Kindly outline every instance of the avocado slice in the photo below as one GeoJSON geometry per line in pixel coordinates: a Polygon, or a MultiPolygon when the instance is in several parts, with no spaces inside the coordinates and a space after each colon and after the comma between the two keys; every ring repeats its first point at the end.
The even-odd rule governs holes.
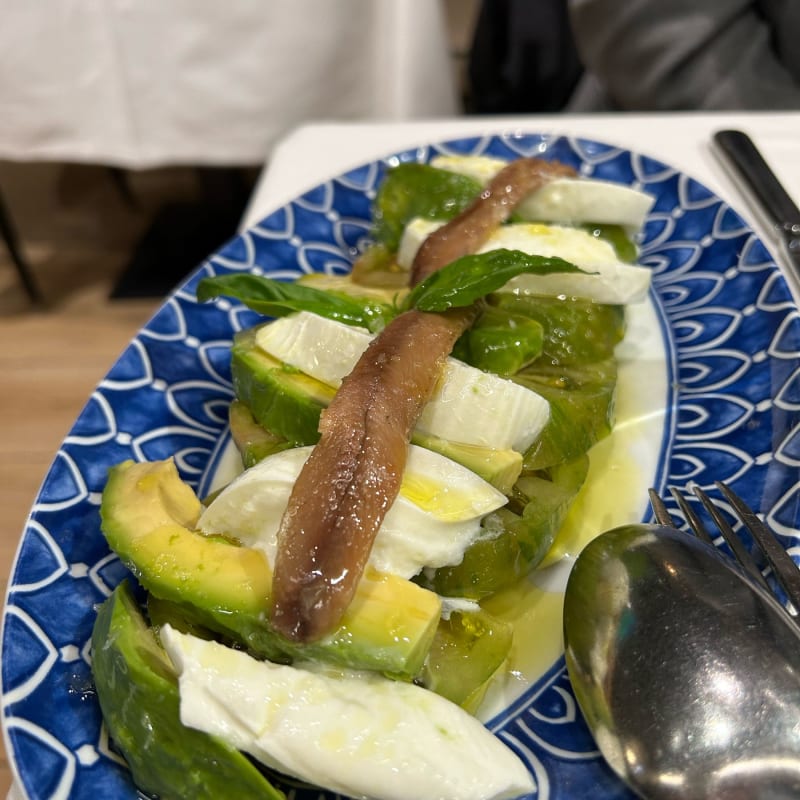
{"type": "Polygon", "coordinates": [[[177,678],[170,661],[140,613],[129,584],[124,581],[100,607],[92,634],[92,666],[98,700],[111,737],[129,765],[134,783],[142,791],[165,800],[224,800],[228,798],[257,797],[269,800],[285,800],[285,795],[270,784],[263,773],[244,755],[213,736],[185,727],[180,721],[180,702],[177,678]]]}
{"type": "MultiPolygon", "coordinates": [[[[247,407],[256,421],[269,432],[290,442],[292,446],[311,445],[319,440],[318,424],[321,412],[331,401],[335,393],[334,389],[296,369],[288,366],[270,356],[255,344],[257,327],[236,333],[232,347],[232,360],[231,365],[234,389],[237,399],[247,407]]],[[[503,493],[509,493],[522,468],[522,455],[514,450],[483,447],[450,441],[434,436],[415,432],[412,437],[413,443],[434,451],[470,469],[503,493]]]]}
{"type": "Polygon", "coordinates": [[[493,616],[483,609],[477,608],[460,610],[455,609],[444,615],[440,623],[428,658],[419,680],[422,685],[456,703],[472,714],[476,713],[492,678],[503,665],[511,649],[513,630],[511,625],[493,616]]]}
{"type": "Polygon", "coordinates": [[[231,367],[234,390],[237,398],[247,406],[257,421],[270,432],[285,439],[293,446],[316,444],[320,437],[318,430],[320,413],[332,400],[335,390],[323,383],[273,358],[256,345],[256,327],[241,331],[235,335],[231,352],[231,367]]]}
{"type": "Polygon", "coordinates": [[[440,616],[441,603],[435,594],[404,579],[367,570],[339,627],[319,642],[296,644],[278,635],[268,624],[272,572],[264,554],[222,537],[207,537],[195,530],[202,506],[193,490],[181,480],[173,460],[146,463],[124,462],[112,468],[101,500],[101,523],[108,543],[145,588],[156,597],[177,603],[193,622],[233,640],[256,656],[287,662],[296,658],[325,660],[356,669],[373,670],[408,679],[418,674],[430,647],[440,616]]]}
{"type": "Polygon", "coordinates": [[[509,495],[521,472],[523,464],[523,455],[512,449],[500,449],[450,441],[433,435],[415,432],[411,441],[415,444],[435,452],[460,464],[478,475],[504,494],[509,495]]]}
{"type": "Polygon", "coordinates": [[[546,367],[541,366],[535,371],[521,373],[514,379],[538,392],[550,402],[550,418],[539,438],[524,455],[524,471],[547,469],[578,457],[611,432],[614,420],[617,378],[617,362],[613,357],[602,361],[583,365],[546,367]]]}
{"type": "Polygon", "coordinates": [[[517,483],[509,505],[489,514],[482,522],[485,534],[467,549],[462,560],[457,566],[439,568],[434,573],[423,573],[414,580],[443,596],[462,597],[481,600],[514,583],[537,567],[550,549],[571,505],[586,478],[589,460],[585,454],[572,461],[557,465],[545,470],[524,473],[517,483]]]}
{"type": "Polygon", "coordinates": [[[248,407],[239,400],[234,400],[229,407],[229,425],[232,439],[240,454],[244,469],[248,468],[268,456],[291,447],[290,443],[285,439],[267,430],[257,422],[248,407]]]}

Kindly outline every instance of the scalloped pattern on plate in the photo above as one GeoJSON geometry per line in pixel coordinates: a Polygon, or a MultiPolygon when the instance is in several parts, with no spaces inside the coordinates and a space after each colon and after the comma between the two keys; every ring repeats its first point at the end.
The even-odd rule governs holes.
{"type": "MultiPolygon", "coordinates": [[[[440,152],[557,158],[576,167],[581,174],[632,185],[657,196],[641,238],[642,262],[654,271],[653,301],[659,311],[669,356],[671,395],[656,487],[725,480],[753,506],[763,510],[792,553],[800,552],[796,529],[800,499],[800,327],[796,305],[769,252],[732,208],[695,180],[656,160],[599,142],[530,133],[472,138],[412,149],[363,166],[324,183],[281,208],[232,241],[200,267],[143,328],[97,388],[58,451],[31,512],[12,572],[2,634],[2,697],[5,729],[12,757],[29,799],[118,800],[137,797],[123,764],[108,743],[92,687],[89,642],[96,607],[127,573],[109,551],[99,530],[98,504],[109,466],[125,459],[150,460],[174,456],[183,477],[195,487],[201,484],[225,431],[227,405],[232,395],[227,351],[234,333],[254,323],[257,316],[234,303],[199,305],[193,291],[202,275],[248,270],[288,279],[305,272],[345,273],[368,237],[370,204],[385,168],[404,160],[426,160],[440,152]]],[[[489,726],[527,761],[538,784],[537,798],[631,797],[603,763],[582,720],[561,661],[489,726]]],[[[298,790],[296,797],[321,797],[298,790]]]]}

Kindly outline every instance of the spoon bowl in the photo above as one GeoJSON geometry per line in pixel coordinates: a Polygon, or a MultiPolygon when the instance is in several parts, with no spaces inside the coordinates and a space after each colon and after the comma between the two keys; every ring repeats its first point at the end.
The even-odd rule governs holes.
{"type": "Polygon", "coordinates": [[[571,571],[565,595],[564,622],[566,664],[578,702],[600,750],[612,769],[636,792],[646,798],[716,798],[800,798],[800,631],[772,596],[759,587],[713,547],[673,528],[651,525],[628,525],[603,533],[584,548],[571,571]]]}

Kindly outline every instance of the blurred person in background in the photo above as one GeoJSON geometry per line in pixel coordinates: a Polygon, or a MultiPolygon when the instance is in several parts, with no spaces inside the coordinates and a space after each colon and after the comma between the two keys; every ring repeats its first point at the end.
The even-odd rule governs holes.
{"type": "Polygon", "coordinates": [[[566,107],[572,111],[611,110],[649,110],[800,109],[800,0],[567,0],[575,45],[586,70],[566,107]]]}
{"type": "Polygon", "coordinates": [[[468,112],[490,114],[566,111],[800,109],[800,0],[484,0],[479,11],[469,61],[468,112]]]}

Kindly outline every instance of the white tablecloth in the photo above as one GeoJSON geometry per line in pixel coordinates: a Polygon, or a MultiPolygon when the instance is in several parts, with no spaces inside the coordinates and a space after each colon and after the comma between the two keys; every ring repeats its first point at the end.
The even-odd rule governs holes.
{"type": "Polygon", "coordinates": [[[261,164],[275,139],[303,122],[316,118],[396,120],[457,113],[455,84],[440,0],[135,0],[0,0],[0,158],[15,160],[52,160],[116,164],[133,168],[172,164],[261,164]]]}
{"type": "MultiPolygon", "coordinates": [[[[244,226],[251,225],[271,211],[320,181],[367,161],[421,144],[469,135],[490,134],[516,130],[541,133],[557,133],[593,139],[621,146],[666,162],[701,182],[728,202],[748,221],[767,243],[776,243],[774,233],[746,193],[711,148],[711,137],[714,131],[726,128],[739,128],[749,133],[795,200],[800,203],[800,112],[780,113],[736,113],[552,115],[497,118],[466,117],[391,124],[357,124],[315,123],[297,128],[276,145],[271,162],[260,178],[243,221],[244,226]]],[[[791,286],[800,299],[800,284],[790,273],[782,252],[776,244],[772,250],[786,272],[791,286]]]]}

